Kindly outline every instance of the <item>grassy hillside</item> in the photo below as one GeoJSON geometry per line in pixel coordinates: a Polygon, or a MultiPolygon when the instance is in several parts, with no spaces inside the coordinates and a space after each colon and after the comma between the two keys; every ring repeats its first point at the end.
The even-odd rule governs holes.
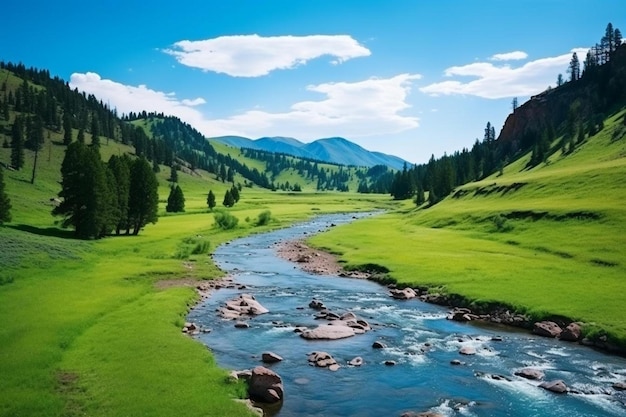
{"type": "MultiPolygon", "coordinates": [[[[179,181],[186,198],[186,213],[166,214],[164,208],[169,189],[169,167],[162,166],[159,174],[160,216],[157,225],[149,225],[136,237],[111,237],[96,241],[76,241],[70,232],[58,229],[51,213],[54,198],[60,189],[60,164],[64,155],[60,134],[46,131],[46,142],[40,155],[35,185],[30,184],[33,155],[27,151],[25,167],[20,171],[4,171],[6,190],[12,202],[13,221],[0,229],[0,340],[0,415],[5,416],[100,416],[123,415],[161,416],[179,415],[216,416],[247,415],[247,408],[231,400],[241,396],[244,390],[241,385],[227,382],[226,371],[217,367],[210,352],[205,347],[181,333],[187,309],[198,299],[192,282],[220,277],[221,273],[213,264],[207,251],[237,236],[281,226],[317,213],[370,209],[388,204],[388,197],[371,195],[369,199],[350,193],[300,193],[292,195],[253,188],[243,188],[240,203],[228,211],[239,219],[239,227],[226,232],[214,227],[214,214],[206,210],[206,196],[210,188],[216,194],[219,208],[228,184],[216,181],[214,175],[201,171],[191,174],[179,172],[179,181]],[[271,210],[273,220],[268,226],[255,227],[255,219],[265,210],[271,210]],[[164,280],[175,285],[161,285],[164,280]]],[[[102,141],[101,152],[105,160],[112,154],[132,151],[119,143],[102,141]]],[[[0,148],[0,162],[8,163],[10,149],[0,148]]]]}
{"type": "Polygon", "coordinates": [[[626,208],[623,204],[626,200],[626,129],[623,110],[605,121],[605,129],[581,145],[571,154],[563,156],[559,150],[544,164],[529,170],[525,169],[529,154],[506,167],[502,176],[494,175],[482,181],[461,186],[448,198],[431,208],[420,209],[407,205],[404,211],[396,212],[347,226],[313,238],[312,243],[340,254],[344,262],[353,266],[370,263],[384,265],[398,282],[431,287],[435,291],[460,294],[477,303],[494,302],[503,303],[539,318],[556,314],[585,322],[587,331],[597,335],[605,332],[622,345],[626,347],[626,324],[624,320],[623,295],[626,290],[626,208]]]}

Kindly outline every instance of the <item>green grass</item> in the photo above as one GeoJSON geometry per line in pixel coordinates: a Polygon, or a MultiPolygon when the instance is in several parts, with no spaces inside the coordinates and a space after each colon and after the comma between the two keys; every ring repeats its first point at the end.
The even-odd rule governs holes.
{"type": "Polygon", "coordinates": [[[353,267],[371,262],[388,267],[392,278],[402,283],[429,287],[436,291],[460,294],[477,303],[496,302],[505,304],[538,318],[554,315],[564,316],[587,323],[587,332],[605,332],[622,346],[626,346],[626,323],[624,319],[623,295],[626,290],[626,205],[626,186],[626,138],[622,134],[623,112],[607,120],[603,131],[566,156],[557,151],[547,163],[530,170],[524,169],[528,156],[506,167],[503,176],[495,175],[483,181],[459,187],[458,198],[450,197],[433,207],[420,210],[406,206],[404,210],[349,225],[312,238],[312,243],[340,254],[343,261],[353,267]],[[512,184],[523,184],[519,189],[512,184]]]}
{"type": "MultiPolygon", "coordinates": [[[[214,213],[206,208],[206,195],[211,188],[217,196],[220,211],[223,192],[232,185],[219,182],[206,172],[190,175],[179,172],[179,181],[186,198],[186,213],[165,215],[164,202],[168,192],[169,167],[162,167],[158,175],[160,184],[160,217],[157,225],[149,225],[136,237],[112,237],[97,241],[78,241],[71,238],[71,232],[58,229],[51,214],[53,197],[59,192],[59,167],[65,151],[59,134],[52,132],[44,147],[35,184],[30,184],[31,154],[26,155],[26,167],[20,171],[5,171],[6,188],[13,205],[13,221],[0,229],[0,394],[0,416],[107,416],[116,415],[167,416],[183,414],[190,416],[216,416],[249,415],[249,410],[233,400],[243,395],[244,387],[227,382],[226,371],[217,367],[210,352],[201,344],[180,333],[187,312],[197,299],[196,291],[184,286],[162,289],[156,284],[162,280],[204,280],[219,277],[222,273],[212,262],[208,252],[224,242],[243,235],[286,225],[319,213],[372,209],[390,205],[387,196],[361,196],[349,193],[275,193],[257,188],[243,188],[239,204],[227,211],[239,219],[237,228],[225,231],[215,227],[214,213]],[[269,209],[273,220],[257,227],[256,218],[269,209]]],[[[103,141],[101,152],[105,161],[112,154],[131,150],[123,145],[103,141]]],[[[0,148],[0,161],[8,162],[10,150],[0,148]]]]}

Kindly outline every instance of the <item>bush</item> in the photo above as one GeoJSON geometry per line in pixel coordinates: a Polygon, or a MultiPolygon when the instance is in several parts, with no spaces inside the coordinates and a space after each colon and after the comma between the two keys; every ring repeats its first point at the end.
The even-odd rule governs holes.
{"type": "Polygon", "coordinates": [[[269,210],[265,210],[259,214],[257,220],[256,225],[259,226],[267,225],[271,220],[271,213],[269,210]]]}
{"type": "Polygon", "coordinates": [[[196,254],[207,254],[210,248],[210,242],[206,240],[202,240],[202,241],[196,243],[195,247],[193,248],[191,253],[195,255],[196,254]]]}
{"type": "Polygon", "coordinates": [[[238,222],[238,218],[226,212],[219,212],[215,214],[215,226],[220,228],[224,230],[228,230],[233,229],[237,226],[238,222]]]}

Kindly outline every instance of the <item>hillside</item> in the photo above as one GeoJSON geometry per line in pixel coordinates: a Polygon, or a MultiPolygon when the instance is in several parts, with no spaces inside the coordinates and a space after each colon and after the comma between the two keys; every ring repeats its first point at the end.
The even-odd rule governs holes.
{"type": "Polygon", "coordinates": [[[293,138],[277,137],[267,137],[254,140],[235,136],[225,136],[210,139],[238,148],[246,148],[284,154],[328,163],[360,167],[372,167],[378,165],[384,165],[396,170],[402,169],[404,165],[409,163],[398,157],[378,152],[369,151],[354,143],[339,137],[320,139],[305,144],[293,138]]]}
{"type": "Polygon", "coordinates": [[[585,323],[585,333],[598,346],[626,352],[626,324],[623,319],[623,295],[626,290],[626,234],[626,186],[626,111],[623,107],[602,121],[602,129],[579,143],[573,151],[561,149],[562,135],[549,144],[555,151],[545,161],[529,168],[532,152],[527,152],[502,170],[482,180],[458,187],[446,198],[434,206],[416,207],[407,203],[405,210],[362,222],[313,238],[314,244],[340,254],[343,261],[353,266],[377,264],[389,270],[389,275],[400,283],[428,288],[434,293],[455,294],[476,309],[497,305],[528,314],[536,319],[555,318],[560,322],[575,320],[585,323]]]}

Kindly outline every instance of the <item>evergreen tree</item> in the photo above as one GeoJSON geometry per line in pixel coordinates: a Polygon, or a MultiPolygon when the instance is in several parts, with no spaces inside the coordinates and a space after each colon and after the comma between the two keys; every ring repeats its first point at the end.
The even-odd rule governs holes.
{"type": "Polygon", "coordinates": [[[177,170],[175,165],[172,165],[171,168],[170,174],[169,181],[173,183],[177,183],[178,181],[178,177],[177,170]]]}
{"type": "Polygon", "coordinates": [[[59,194],[63,201],[53,211],[54,215],[64,216],[62,223],[63,227],[74,226],[76,237],[83,239],[88,239],[101,237],[111,229],[112,225],[110,206],[110,196],[106,171],[98,153],[88,148],[83,144],[78,142],[68,145],[61,169],[62,179],[62,189],[59,194]]]}
{"type": "Polygon", "coordinates": [[[71,117],[68,111],[65,111],[63,117],[63,127],[64,131],[63,144],[65,145],[69,145],[72,141],[72,130],[71,117]]]}
{"type": "Polygon", "coordinates": [[[17,117],[14,122],[12,127],[11,142],[11,164],[14,169],[19,170],[24,166],[24,149],[23,126],[23,121],[21,117],[17,117]]]}
{"type": "Polygon", "coordinates": [[[134,161],[131,167],[131,174],[129,198],[129,233],[131,227],[133,230],[132,234],[137,235],[142,228],[149,223],[155,224],[158,220],[157,212],[158,208],[158,182],[149,162],[143,157],[134,161]]]}
{"type": "Polygon", "coordinates": [[[83,128],[80,128],[77,135],[77,141],[84,144],[85,142],[85,133],[83,128]]]}
{"type": "Polygon", "coordinates": [[[556,81],[557,87],[563,86],[564,82],[562,74],[559,73],[557,79],[557,83],[556,81]]]}
{"type": "Polygon", "coordinates": [[[94,114],[92,117],[91,130],[92,139],[91,146],[95,148],[99,148],[100,146],[100,139],[99,126],[97,118],[96,118],[94,114]]]}
{"type": "Polygon", "coordinates": [[[117,210],[116,208],[117,218],[115,228],[116,234],[120,234],[122,230],[128,230],[129,226],[128,213],[129,208],[130,176],[130,168],[132,163],[129,157],[126,155],[121,156],[113,155],[109,160],[107,165],[115,180],[115,186],[111,188],[111,192],[116,195],[115,200],[117,204],[117,210]]]}
{"type": "Polygon", "coordinates": [[[11,203],[9,198],[5,191],[5,186],[2,167],[0,165],[0,225],[6,222],[11,222],[11,203]]]}
{"type": "Polygon", "coordinates": [[[577,81],[580,77],[580,63],[576,52],[573,53],[569,66],[570,80],[571,81],[577,81]]]}
{"type": "Polygon", "coordinates": [[[211,209],[211,212],[216,205],[216,199],[214,194],[212,190],[210,190],[207,196],[207,205],[210,211],[211,209]]]}
{"type": "Polygon", "coordinates": [[[420,206],[425,203],[425,195],[423,187],[419,184],[418,184],[417,188],[417,192],[415,200],[416,205],[419,206],[420,206]]]}
{"type": "Polygon", "coordinates": [[[182,190],[179,185],[173,185],[170,189],[170,193],[168,197],[166,209],[167,212],[184,212],[184,205],[185,201],[184,196],[182,190]]]}
{"type": "Polygon", "coordinates": [[[239,202],[240,198],[240,194],[238,189],[234,184],[231,188],[231,195],[235,203],[239,202]]]}
{"type": "Polygon", "coordinates": [[[581,122],[580,124],[579,122],[578,129],[577,140],[577,144],[581,144],[585,139],[585,132],[581,122]]]}
{"type": "Polygon", "coordinates": [[[223,203],[224,206],[229,208],[233,206],[234,206],[235,202],[230,190],[226,190],[224,198],[223,203]]]}

